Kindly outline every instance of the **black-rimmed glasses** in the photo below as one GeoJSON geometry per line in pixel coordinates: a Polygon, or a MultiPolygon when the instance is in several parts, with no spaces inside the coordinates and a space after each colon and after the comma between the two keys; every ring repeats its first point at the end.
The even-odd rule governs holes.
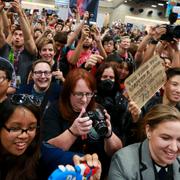
{"type": "Polygon", "coordinates": [[[81,92],[73,92],[73,94],[72,92],[73,96],[78,97],[76,98],[81,99],[85,96],[88,98],[92,98],[94,95],[94,93],[90,92],[85,93],[81,92]]]}
{"type": "Polygon", "coordinates": [[[24,94],[15,94],[13,95],[12,95],[10,99],[12,103],[18,105],[29,104],[29,103],[37,107],[39,107],[41,104],[41,102],[36,96],[24,94]]]}
{"type": "Polygon", "coordinates": [[[44,74],[45,77],[49,77],[52,73],[51,71],[34,71],[33,73],[38,77],[40,77],[44,74]]]}
{"type": "Polygon", "coordinates": [[[13,127],[9,128],[5,125],[3,125],[3,128],[7,130],[10,134],[14,136],[18,136],[24,133],[25,132],[27,134],[31,134],[36,132],[36,130],[40,127],[38,126],[30,126],[29,128],[25,129],[23,129],[19,127],[13,127]]]}

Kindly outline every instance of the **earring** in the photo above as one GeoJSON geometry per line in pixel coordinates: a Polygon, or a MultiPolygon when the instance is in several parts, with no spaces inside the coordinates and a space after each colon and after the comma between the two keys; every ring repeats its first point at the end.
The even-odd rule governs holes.
{"type": "Polygon", "coordinates": [[[147,137],[149,140],[151,136],[149,135],[147,135],[147,137]]]}

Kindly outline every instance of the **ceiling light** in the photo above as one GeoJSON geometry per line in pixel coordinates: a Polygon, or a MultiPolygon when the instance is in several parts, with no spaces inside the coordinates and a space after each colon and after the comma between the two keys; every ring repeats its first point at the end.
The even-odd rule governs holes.
{"type": "Polygon", "coordinates": [[[156,8],[158,6],[156,5],[151,5],[151,7],[156,8]]]}
{"type": "Polygon", "coordinates": [[[158,6],[164,6],[164,4],[162,3],[158,3],[158,6]]]}

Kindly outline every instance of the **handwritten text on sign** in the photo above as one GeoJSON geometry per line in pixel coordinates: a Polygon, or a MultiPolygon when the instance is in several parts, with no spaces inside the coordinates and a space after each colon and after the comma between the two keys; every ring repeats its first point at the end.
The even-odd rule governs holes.
{"type": "Polygon", "coordinates": [[[140,109],[164,84],[166,82],[166,78],[165,69],[163,65],[162,66],[163,60],[158,56],[154,56],[144,64],[138,69],[130,76],[125,80],[125,86],[128,94],[131,100],[133,100],[138,106],[140,109]]]}

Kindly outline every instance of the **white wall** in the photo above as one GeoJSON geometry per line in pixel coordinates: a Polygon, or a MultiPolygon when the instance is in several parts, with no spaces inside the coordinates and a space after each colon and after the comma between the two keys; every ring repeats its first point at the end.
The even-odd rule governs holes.
{"type": "MultiPolygon", "coordinates": [[[[129,23],[140,24],[146,25],[153,24],[153,21],[155,20],[166,21],[167,23],[167,18],[162,17],[164,16],[159,17],[157,13],[160,11],[164,13],[164,8],[160,7],[157,9],[155,8],[151,8],[150,5],[132,4],[126,4],[124,3],[120,5],[120,6],[113,10],[111,18],[111,22],[119,20],[122,20],[122,22],[128,22],[129,21],[129,23]],[[147,15],[148,11],[151,11],[152,9],[153,13],[151,16],[149,16],[147,15]],[[143,9],[144,11],[141,13],[138,12],[139,9],[143,9]],[[128,20],[131,19],[129,17],[133,17],[134,19],[136,17],[140,19],[138,19],[128,20]],[[130,9],[132,6],[134,9],[133,13],[132,11],[131,13],[130,9]],[[127,17],[127,16],[129,16],[128,19],[127,17]],[[143,18],[144,20],[141,19],[143,18]]],[[[154,22],[155,24],[158,22],[154,22]]]]}

